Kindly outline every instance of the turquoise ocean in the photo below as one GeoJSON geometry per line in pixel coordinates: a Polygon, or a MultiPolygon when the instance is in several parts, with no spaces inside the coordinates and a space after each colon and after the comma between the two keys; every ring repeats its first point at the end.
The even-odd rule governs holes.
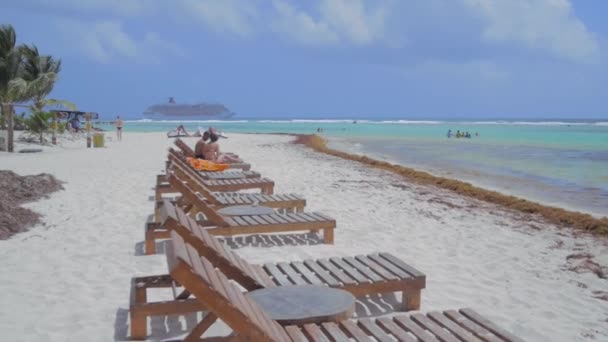
{"type": "Polygon", "coordinates": [[[430,172],[434,174],[467,181],[482,187],[548,204],[604,216],[608,216],[608,120],[539,120],[517,121],[500,120],[492,121],[468,120],[356,120],[301,120],[250,120],[229,121],[154,121],[146,120],[126,121],[125,132],[167,132],[174,129],[179,124],[183,124],[190,133],[200,128],[205,129],[211,126],[223,132],[229,137],[230,133],[316,133],[328,138],[331,147],[380,159],[430,172]],[[447,138],[448,129],[471,132],[472,138],[447,138]]]}

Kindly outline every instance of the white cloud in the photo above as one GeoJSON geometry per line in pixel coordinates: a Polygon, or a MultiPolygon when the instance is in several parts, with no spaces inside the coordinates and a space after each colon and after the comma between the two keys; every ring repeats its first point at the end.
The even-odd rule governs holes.
{"type": "Polygon", "coordinates": [[[514,43],[521,44],[533,49],[542,49],[562,58],[585,62],[594,61],[599,55],[599,44],[594,34],[588,30],[582,21],[576,17],[569,0],[464,0],[466,4],[482,15],[487,23],[481,35],[486,42],[497,43],[514,43]]]}
{"type": "Polygon", "coordinates": [[[300,11],[283,1],[274,1],[274,5],[277,15],[273,23],[275,30],[291,38],[300,43],[312,45],[320,45],[337,42],[339,38],[337,34],[331,29],[327,23],[316,19],[307,13],[300,11]]]}
{"type": "Polygon", "coordinates": [[[173,3],[178,9],[178,14],[188,16],[202,22],[210,28],[216,31],[233,33],[242,36],[248,36],[254,32],[252,21],[257,17],[258,13],[257,7],[253,2],[246,0],[223,0],[219,1],[213,0],[182,0],[173,3]]]}
{"type": "Polygon", "coordinates": [[[406,66],[388,67],[408,77],[413,75],[419,77],[430,80],[434,79],[451,80],[465,84],[469,82],[477,83],[480,81],[486,85],[503,83],[511,79],[511,73],[494,62],[490,60],[474,60],[458,62],[435,59],[430,59],[406,66]]]}
{"type": "Polygon", "coordinates": [[[366,8],[362,0],[322,0],[320,5],[321,11],[321,17],[337,32],[354,44],[363,45],[371,43],[382,38],[384,33],[385,18],[387,11],[384,7],[379,7],[372,9],[366,8]]]}
{"type": "Polygon", "coordinates": [[[143,62],[158,62],[161,55],[171,55],[181,57],[186,57],[185,51],[175,44],[164,40],[156,33],[149,32],[140,40],[135,39],[125,32],[120,22],[111,21],[86,22],[68,19],[59,19],[55,21],[55,25],[68,46],[83,53],[97,62],[108,63],[118,59],[128,59],[143,62]]]}
{"type": "Polygon", "coordinates": [[[50,11],[59,12],[66,12],[73,11],[98,14],[103,13],[110,14],[131,16],[138,15],[148,12],[151,8],[151,1],[141,0],[51,0],[5,0],[7,6],[12,7],[44,12],[50,11]]]}
{"type": "Polygon", "coordinates": [[[372,8],[366,8],[362,0],[319,0],[318,5],[318,17],[301,9],[296,8],[283,0],[276,0],[273,2],[276,13],[273,27],[276,31],[301,43],[316,45],[335,43],[342,43],[356,45],[367,45],[382,40],[384,35],[386,11],[383,7],[372,8]]]}

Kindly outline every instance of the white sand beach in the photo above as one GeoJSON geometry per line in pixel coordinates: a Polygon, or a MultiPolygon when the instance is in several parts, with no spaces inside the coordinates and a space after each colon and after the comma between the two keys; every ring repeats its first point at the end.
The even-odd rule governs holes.
{"type": "MultiPolygon", "coordinates": [[[[316,153],[303,146],[291,144],[290,136],[229,134],[229,139],[220,140],[223,150],[236,152],[264,176],[275,180],[275,193],[299,193],[307,199],[306,211],[321,211],[337,219],[334,245],[326,245],[306,234],[230,239],[237,252],[251,262],[260,262],[355,255],[381,251],[393,253],[426,274],[427,286],[422,295],[422,311],[470,307],[492,319],[497,324],[528,341],[608,341],[608,281],[582,267],[594,263],[608,267],[608,239],[586,236],[545,224],[534,218],[428,186],[412,184],[390,173],[368,168],[356,163],[316,153]]],[[[145,221],[153,211],[153,186],[166,158],[166,150],[173,142],[162,133],[127,133],[121,142],[109,141],[106,148],[86,149],[83,141],[65,142],[63,147],[45,148],[42,153],[22,154],[0,153],[0,169],[10,169],[21,175],[48,172],[64,182],[65,190],[51,194],[50,198],[25,205],[40,214],[44,223],[0,243],[0,336],[3,341],[107,341],[128,339],[129,288],[131,276],[167,273],[165,255],[142,256],[145,221]]],[[[182,337],[193,325],[192,319],[163,318],[152,321],[150,340],[182,337]]],[[[390,313],[395,300],[390,296],[371,298],[358,303],[357,311],[360,316],[390,313]]],[[[211,332],[222,333],[227,329],[218,323],[211,332]]]]}

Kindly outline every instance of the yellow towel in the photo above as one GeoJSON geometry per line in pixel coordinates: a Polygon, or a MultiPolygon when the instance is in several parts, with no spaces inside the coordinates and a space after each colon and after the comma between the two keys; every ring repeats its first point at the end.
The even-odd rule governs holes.
{"type": "Polygon", "coordinates": [[[202,159],[200,159],[188,157],[187,160],[192,167],[199,171],[222,171],[228,169],[230,165],[228,164],[222,164],[216,163],[202,159]]]}

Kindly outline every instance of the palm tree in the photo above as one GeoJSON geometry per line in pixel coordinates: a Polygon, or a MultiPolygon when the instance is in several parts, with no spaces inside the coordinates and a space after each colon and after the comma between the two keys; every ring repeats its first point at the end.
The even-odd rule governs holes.
{"type": "Polygon", "coordinates": [[[8,132],[8,151],[13,152],[13,103],[27,99],[26,93],[27,83],[23,79],[19,77],[21,64],[21,51],[16,45],[16,34],[12,26],[8,25],[0,25],[0,106],[8,132]]]}
{"type": "Polygon", "coordinates": [[[43,58],[42,63],[38,63],[34,66],[26,64],[27,54],[33,53],[32,48],[16,45],[16,34],[14,28],[10,25],[0,25],[0,102],[2,111],[8,131],[8,151],[13,153],[13,107],[15,103],[24,102],[33,99],[42,101],[47,94],[51,91],[56,79],[56,72],[52,70],[54,67],[58,71],[60,67],[52,58],[43,58]]]}
{"type": "MultiPolygon", "coordinates": [[[[41,55],[35,45],[25,45],[21,48],[23,56],[23,78],[29,82],[33,82],[43,76],[52,73],[56,76],[61,69],[61,60],[55,60],[51,55],[41,55]]],[[[42,112],[46,106],[56,106],[58,105],[66,107],[71,110],[76,110],[76,106],[70,102],[64,100],[50,99],[46,99],[53,89],[55,83],[55,79],[51,80],[53,81],[46,84],[32,93],[32,113],[34,114],[42,112]]],[[[56,118],[54,114],[51,117],[52,122],[51,126],[52,138],[52,143],[56,145],[56,118]]]]}

